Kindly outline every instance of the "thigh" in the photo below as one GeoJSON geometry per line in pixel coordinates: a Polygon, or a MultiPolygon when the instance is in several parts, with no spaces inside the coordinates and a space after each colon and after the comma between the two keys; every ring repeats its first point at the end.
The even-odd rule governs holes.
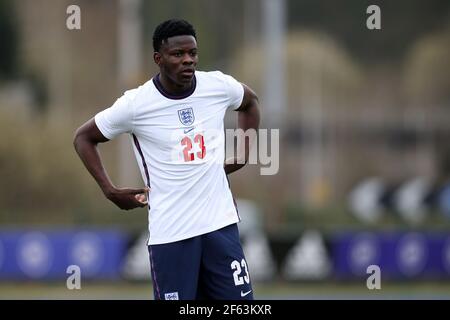
{"type": "Polygon", "coordinates": [[[172,243],[148,246],[150,259],[151,273],[155,300],[190,300],[195,299],[197,294],[198,278],[201,260],[201,240],[199,236],[192,238],[172,243]]]}
{"type": "Polygon", "coordinates": [[[203,292],[211,299],[238,300],[253,300],[253,295],[248,266],[240,242],[238,229],[236,224],[234,224],[202,236],[202,242],[203,249],[202,260],[202,269],[200,283],[203,292]]]}

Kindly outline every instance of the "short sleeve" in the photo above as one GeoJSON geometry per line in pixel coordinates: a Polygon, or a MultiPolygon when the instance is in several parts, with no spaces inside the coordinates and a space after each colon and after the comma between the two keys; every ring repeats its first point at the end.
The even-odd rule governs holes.
{"type": "Polygon", "coordinates": [[[98,128],[105,137],[111,140],[112,139],[123,133],[128,133],[133,131],[133,122],[134,114],[132,104],[132,90],[125,92],[123,96],[116,100],[116,102],[110,107],[96,114],[95,118],[95,122],[98,128]]]}
{"type": "Polygon", "coordinates": [[[244,92],[244,90],[243,85],[231,76],[227,75],[223,75],[228,88],[229,98],[230,104],[229,102],[229,107],[233,109],[234,110],[238,109],[241,105],[243,100],[244,92]]]}

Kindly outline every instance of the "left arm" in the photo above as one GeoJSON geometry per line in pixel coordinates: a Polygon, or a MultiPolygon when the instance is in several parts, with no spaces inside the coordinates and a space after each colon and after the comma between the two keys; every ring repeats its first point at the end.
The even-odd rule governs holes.
{"type": "Polygon", "coordinates": [[[244,94],[242,102],[240,106],[236,111],[238,112],[238,129],[242,129],[244,133],[249,133],[242,136],[238,136],[238,140],[241,139],[238,143],[238,152],[237,156],[225,160],[225,164],[224,166],[226,174],[229,174],[242,168],[248,161],[249,157],[249,153],[252,147],[253,141],[252,137],[256,137],[250,132],[246,130],[254,131],[256,136],[260,121],[260,114],[258,98],[254,91],[244,84],[242,84],[244,89],[244,94]],[[239,146],[243,146],[244,150],[240,149],[239,146]]]}

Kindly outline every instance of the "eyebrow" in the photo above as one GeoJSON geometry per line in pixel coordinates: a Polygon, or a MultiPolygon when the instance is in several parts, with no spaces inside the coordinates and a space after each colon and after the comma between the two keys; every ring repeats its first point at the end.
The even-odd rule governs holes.
{"type": "Polygon", "coordinates": [[[184,49],[180,47],[176,47],[168,49],[169,52],[182,51],[196,51],[198,50],[197,47],[192,48],[188,49],[184,49]]]}

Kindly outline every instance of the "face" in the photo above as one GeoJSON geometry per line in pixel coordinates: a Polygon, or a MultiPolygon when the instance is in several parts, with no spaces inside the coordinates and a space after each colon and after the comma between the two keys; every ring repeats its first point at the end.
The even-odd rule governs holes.
{"type": "Polygon", "coordinates": [[[154,61],[160,68],[162,78],[163,77],[171,84],[177,87],[190,87],[198,60],[197,51],[197,44],[195,38],[192,36],[184,35],[182,36],[176,36],[168,38],[162,45],[159,52],[154,52],[154,61]]]}

